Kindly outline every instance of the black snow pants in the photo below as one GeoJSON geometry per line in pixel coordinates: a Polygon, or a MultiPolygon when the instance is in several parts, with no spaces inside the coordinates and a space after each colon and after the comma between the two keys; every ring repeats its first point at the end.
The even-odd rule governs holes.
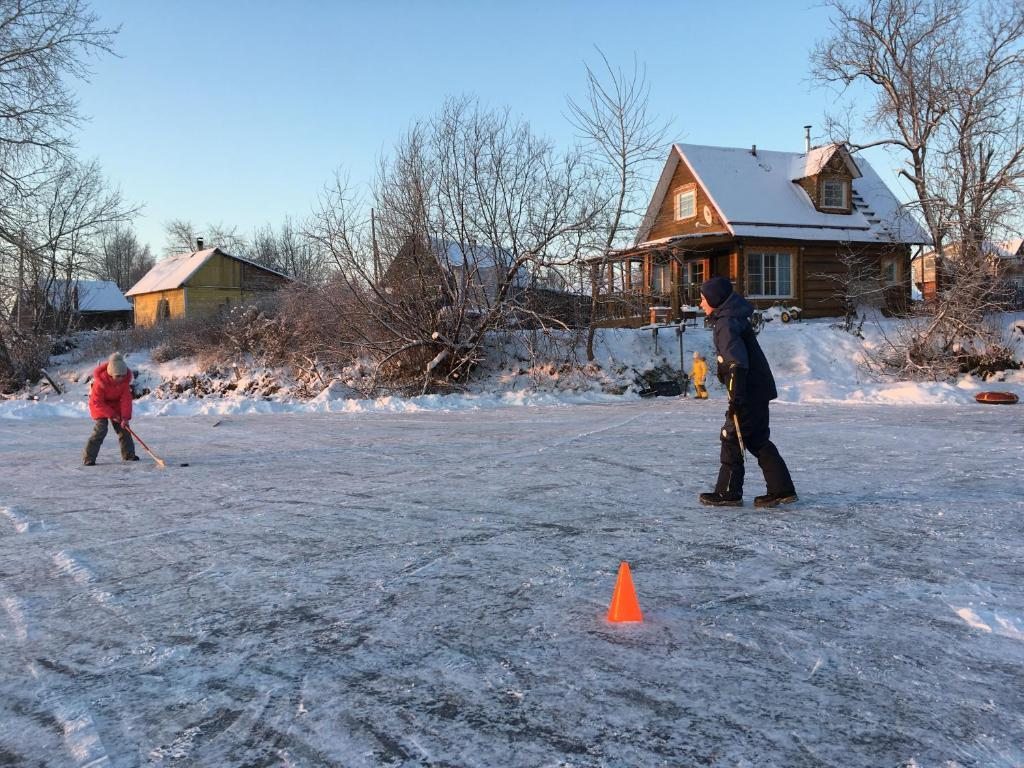
{"type": "MultiPolygon", "coordinates": [[[[769,402],[751,402],[738,410],[744,448],[756,457],[764,477],[768,494],[786,494],[794,492],[794,485],[788,468],[775,445],[770,441],[769,414],[769,402]]],[[[717,493],[742,495],[745,471],[743,453],[737,436],[735,422],[728,416],[720,434],[721,442],[721,466],[715,489],[717,493]]]]}

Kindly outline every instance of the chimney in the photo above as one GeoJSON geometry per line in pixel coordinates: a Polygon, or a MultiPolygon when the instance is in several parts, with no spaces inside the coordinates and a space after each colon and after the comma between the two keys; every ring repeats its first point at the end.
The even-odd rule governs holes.
{"type": "Polygon", "coordinates": [[[204,242],[202,237],[197,237],[196,242],[197,245],[196,250],[199,251],[203,250],[204,246],[204,242]]]}
{"type": "Polygon", "coordinates": [[[757,155],[757,149],[756,144],[753,144],[751,148],[751,153],[755,158],[757,155]]]}
{"type": "Polygon", "coordinates": [[[805,153],[809,153],[811,149],[811,137],[810,133],[812,125],[804,125],[805,135],[805,153]]]}

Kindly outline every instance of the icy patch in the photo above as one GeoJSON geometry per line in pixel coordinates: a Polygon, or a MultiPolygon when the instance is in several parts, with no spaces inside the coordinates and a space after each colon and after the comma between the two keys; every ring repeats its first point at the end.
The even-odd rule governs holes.
{"type": "Polygon", "coordinates": [[[954,608],[955,613],[966,623],[973,628],[982,630],[986,632],[992,632],[991,627],[980,619],[976,612],[969,608],[954,608]]]}
{"type": "Polygon", "coordinates": [[[78,584],[90,584],[94,579],[94,575],[91,570],[74,555],[65,550],[61,550],[53,555],[52,560],[57,569],[61,574],[69,577],[78,584]]]}
{"type": "Polygon", "coordinates": [[[98,768],[109,764],[109,759],[92,718],[86,713],[73,715],[62,708],[55,712],[55,716],[61,727],[66,748],[79,768],[98,768]]]}
{"type": "Polygon", "coordinates": [[[24,603],[19,599],[12,596],[4,596],[2,604],[10,622],[14,630],[15,636],[20,642],[25,642],[28,638],[28,624],[25,618],[24,603]]]}

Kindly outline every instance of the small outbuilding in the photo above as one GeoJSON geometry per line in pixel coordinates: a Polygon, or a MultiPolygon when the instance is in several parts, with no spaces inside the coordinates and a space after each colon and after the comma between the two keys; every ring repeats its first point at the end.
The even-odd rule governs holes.
{"type": "Polygon", "coordinates": [[[29,327],[41,324],[47,327],[92,329],[126,327],[132,324],[132,305],[113,281],[99,280],[67,280],[57,279],[42,283],[34,290],[24,290],[15,304],[13,316],[22,327],[29,327]]]}
{"type": "Polygon", "coordinates": [[[170,319],[194,319],[219,315],[237,305],[251,304],[274,293],[292,281],[287,275],[225,252],[215,247],[169,257],[159,262],[126,293],[134,301],[135,325],[145,327],[170,319]]]}

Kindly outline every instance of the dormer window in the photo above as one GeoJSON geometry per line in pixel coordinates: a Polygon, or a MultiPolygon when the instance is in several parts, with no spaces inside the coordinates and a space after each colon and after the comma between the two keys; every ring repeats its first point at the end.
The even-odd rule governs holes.
{"type": "Polygon", "coordinates": [[[849,188],[850,184],[848,180],[837,178],[828,178],[821,181],[821,208],[847,210],[849,206],[849,188]]]}
{"type": "Polygon", "coordinates": [[[676,221],[695,218],[696,214],[696,192],[694,188],[676,193],[675,217],[676,221]]]}

